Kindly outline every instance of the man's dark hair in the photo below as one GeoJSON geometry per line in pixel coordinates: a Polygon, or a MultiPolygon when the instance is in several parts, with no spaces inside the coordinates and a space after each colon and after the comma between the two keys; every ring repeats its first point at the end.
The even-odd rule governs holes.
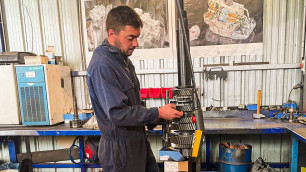
{"type": "Polygon", "coordinates": [[[124,28],[124,27],[128,25],[138,29],[139,27],[140,29],[143,25],[142,21],[139,16],[133,9],[128,6],[118,6],[118,7],[111,9],[108,14],[106,21],[106,25],[107,33],[109,29],[113,29],[116,35],[117,34],[124,28]]]}

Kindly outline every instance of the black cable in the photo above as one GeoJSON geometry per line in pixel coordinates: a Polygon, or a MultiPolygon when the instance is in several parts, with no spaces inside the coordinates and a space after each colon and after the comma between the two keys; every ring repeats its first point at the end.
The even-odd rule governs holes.
{"type": "Polygon", "coordinates": [[[292,88],[288,96],[288,103],[290,100],[290,96],[291,94],[294,89],[292,88]]]}
{"type": "Polygon", "coordinates": [[[303,82],[301,82],[299,83],[292,88],[290,92],[288,98],[288,102],[290,100],[290,96],[293,90],[298,89],[300,89],[304,87],[304,86],[303,82]]]}

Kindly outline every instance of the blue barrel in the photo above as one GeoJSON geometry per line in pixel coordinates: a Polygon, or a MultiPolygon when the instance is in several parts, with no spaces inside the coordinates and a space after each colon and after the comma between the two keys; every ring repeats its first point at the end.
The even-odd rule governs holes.
{"type": "Polygon", "coordinates": [[[221,147],[221,143],[219,146],[219,162],[218,169],[219,167],[219,172],[246,172],[250,171],[252,162],[251,163],[251,158],[252,146],[247,144],[243,144],[247,146],[248,146],[249,149],[230,149],[225,147],[221,147]]]}

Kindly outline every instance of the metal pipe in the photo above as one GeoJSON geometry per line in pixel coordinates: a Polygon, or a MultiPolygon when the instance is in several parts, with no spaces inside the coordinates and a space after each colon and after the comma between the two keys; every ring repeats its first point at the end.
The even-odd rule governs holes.
{"type": "Polygon", "coordinates": [[[180,20],[177,20],[178,24],[177,37],[178,37],[177,42],[178,47],[177,48],[177,52],[178,72],[178,80],[179,86],[186,86],[185,78],[186,74],[185,65],[185,58],[184,45],[182,37],[182,31],[181,24],[180,20]]]}
{"type": "Polygon", "coordinates": [[[166,90],[165,95],[165,104],[169,104],[170,103],[169,98],[169,90],[166,90]]]}
{"type": "Polygon", "coordinates": [[[74,119],[70,121],[70,127],[73,128],[81,128],[82,126],[82,121],[79,119],[78,114],[77,97],[76,99],[74,84],[74,77],[71,78],[72,88],[73,101],[74,115],[74,119]]]}
{"type": "Polygon", "coordinates": [[[184,9],[184,5],[183,0],[177,0],[177,4],[178,8],[177,7],[178,12],[177,27],[177,51],[178,71],[178,80],[179,86],[183,86],[183,87],[191,85],[192,71],[191,67],[189,64],[192,62],[189,62],[190,58],[189,33],[188,26],[187,12],[184,9]]]}
{"type": "Polygon", "coordinates": [[[289,122],[293,122],[293,104],[291,104],[291,108],[289,110],[289,122]]]}
{"type": "Polygon", "coordinates": [[[204,132],[205,128],[204,125],[203,112],[201,108],[200,102],[199,101],[195,101],[197,102],[195,110],[196,123],[196,127],[198,131],[199,130],[203,131],[203,137],[205,133],[204,132]]]}
{"type": "MultiPolygon", "coordinates": [[[[177,53],[178,71],[178,80],[179,86],[186,86],[185,79],[186,74],[185,65],[184,60],[185,62],[185,54],[184,49],[183,34],[182,25],[181,21],[178,15],[177,24],[177,53]]],[[[176,5],[183,7],[183,2],[184,1],[180,0],[178,4],[176,5]]],[[[180,12],[178,7],[178,13],[180,12]]]]}

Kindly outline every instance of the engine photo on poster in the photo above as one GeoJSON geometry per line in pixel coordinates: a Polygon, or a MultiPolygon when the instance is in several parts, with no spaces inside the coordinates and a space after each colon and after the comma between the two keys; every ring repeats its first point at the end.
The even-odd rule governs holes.
{"type": "Polygon", "coordinates": [[[257,1],[249,0],[205,0],[201,1],[197,0],[185,0],[184,3],[185,9],[187,12],[189,22],[190,42],[191,46],[219,45],[230,44],[253,43],[258,43],[263,41],[263,0],[255,0],[257,1]]]}

